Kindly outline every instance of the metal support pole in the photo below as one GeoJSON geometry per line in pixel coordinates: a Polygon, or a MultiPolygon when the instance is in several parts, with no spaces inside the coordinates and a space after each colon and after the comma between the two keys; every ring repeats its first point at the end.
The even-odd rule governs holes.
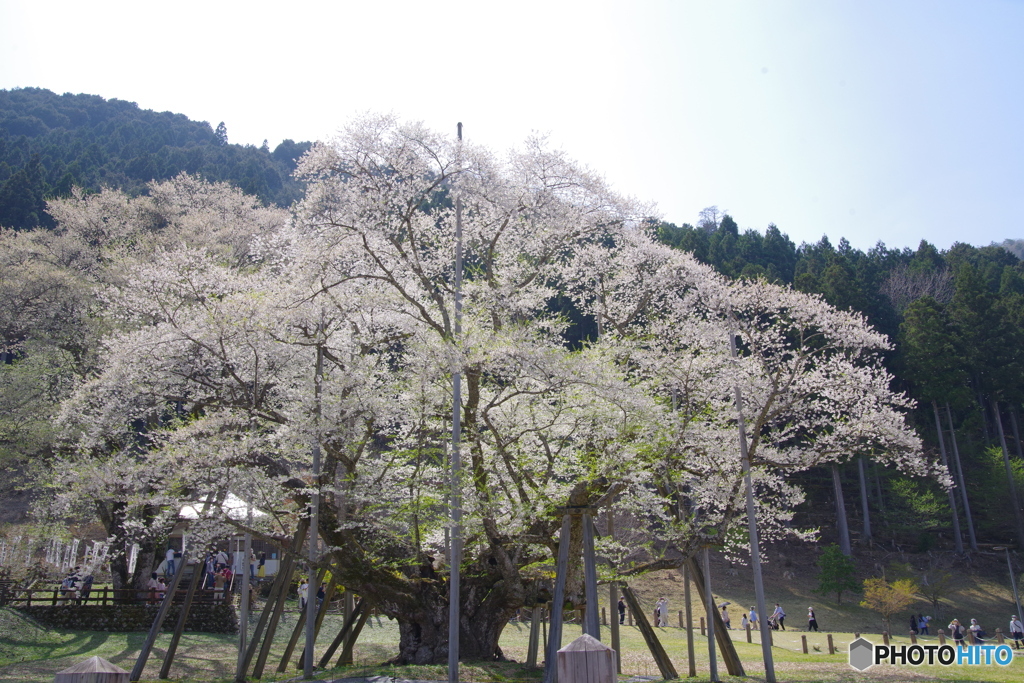
{"type": "MultiPolygon", "coordinates": [[[[461,427],[461,370],[456,359],[453,382],[451,478],[451,499],[450,503],[451,537],[449,596],[448,661],[448,683],[457,683],[459,679],[460,569],[462,559],[461,500],[461,456],[460,449],[461,427]]],[[[461,196],[456,191],[456,222],[454,316],[454,340],[457,345],[461,335],[463,258],[462,209],[461,196]]],[[[462,122],[457,123],[460,156],[462,139],[462,122]]]]}
{"type": "MultiPolygon", "coordinates": [[[[305,657],[303,663],[303,680],[313,679],[315,636],[315,627],[319,581],[315,569],[318,558],[319,533],[320,477],[321,472],[320,425],[323,364],[323,348],[319,339],[316,349],[316,362],[314,378],[314,412],[315,432],[312,447],[312,489],[310,530],[308,537],[308,554],[309,576],[306,611],[305,657]]],[[[322,334],[322,329],[318,327],[317,335],[322,334]]]]}
{"type": "Polygon", "coordinates": [[[713,683],[719,682],[717,666],[717,661],[715,645],[715,619],[716,607],[711,588],[709,554],[709,548],[706,544],[703,551],[703,563],[707,618],[708,622],[707,626],[708,630],[707,634],[709,657],[710,680],[713,683]]]}
{"type": "MultiPolygon", "coordinates": [[[[247,646],[248,627],[250,607],[250,556],[252,545],[252,534],[247,530],[244,536],[243,561],[242,593],[240,603],[238,646],[238,653],[236,665],[240,666],[244,659],[247,646]]],[[[252,506],[247,504],[247,528],[252,529],[252,506]]]]}
{"type": "Polygon", "coordinates": [[[548,637],[548,644],[545,656],[545,666],[544,683],[555,683],[557,676],[557,653],[560,646],[562,632],[564,597],[570,540],[570,515],[564,514],[559,543],[559,553],[556,571],[556,583],[551,607],[550,626],[548,637]]]}
{"type": "Polygon", "coordinates": [[[596,568],[594,549],[594,532],[592,516],[586,511],[582,516],[583,528],[583,542],[586,612],[585,617],[584,632],[600,641],[600,626],[598,610],[598,602],[596,568]]]}
{"type": "MultiPolygon", "coordinates": [[[[751,467],[743,411],[742,395],[739,386],[735,386],[735,393],[739,439],[743,473],[745,481],[746,505],[752,569],[761,636],[761,644],[767,683],[776,683],[770,633],[765,616],[765,603],[756,515],[752,489],[751,467]]],[[[733,360],[737,358],[736,342],[734,334],[730,333],[730,349],[733,360]]]]}

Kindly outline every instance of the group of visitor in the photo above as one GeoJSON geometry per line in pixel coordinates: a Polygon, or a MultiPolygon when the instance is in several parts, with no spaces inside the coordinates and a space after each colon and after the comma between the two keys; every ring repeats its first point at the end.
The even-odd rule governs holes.
{"type": "MultiPolygon", "coordinates": [[[[977,619],[972,619],[969,627],[965,630],[958,619],[953,619],[948,626],[950,636],[958,646],[963,646],[965,638],[969,632],[975,643],[984,643],[989,637],[977,619]]],[[[1019,649],[1024,646],[1024,626],[1017,615],[1011,615],[1009,623],[1009,634],[1014,643],[1014,648],[1019,649]]]]}
{"type": "Polygon", "coordinates": [[[65,577],[62,581],[60,587],[60,591],[64,604],[71,604],[71,602],[80,604],[89,597],[94,580],[93,574],[87,572],[83,575],[81,566],[75,566],[65,577]]]}

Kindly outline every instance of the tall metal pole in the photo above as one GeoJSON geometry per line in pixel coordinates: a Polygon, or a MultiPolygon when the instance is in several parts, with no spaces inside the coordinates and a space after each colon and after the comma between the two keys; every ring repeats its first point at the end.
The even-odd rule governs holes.
{"type": "Polygon", "coordinates": [[[709,552],[709,546],[705,545],[703,549],[703,559],[704,587],[706,602],[707,624],[707,635],[709,658],[710,680],[714,683],[719,681],[717,666],[715,639],[715,619],[716,607],[711,588],[709,552]]]}
{"type": "MultiPolygon", "coordinates": [[[[453,375],[451,483],[450,515],[451,519],[449,603],[448,664],[448,683],[458,683],[459,677],[460,566],[462,560],[461,505],[461,457],[460,448],[461,426],[461,368],[456,360],[453,375]]],[[[456,233],[454,314],[454,341],[456,345],[461,335],[463,259],[462,220],[462,204],[460,195],[456,191],[456,233]]],[[[462,123],[457,124],[460,164],[461,162],[462,123]]]]}
{"type": "MultiPolygon", "coordinates": [[[[317,595],[319,591],[319,580],[314,568],[318,559],[318,523],[320,498],[319,494],[321,459],[320,442],[321,391],[323,366],[323,349],[318,338],[316,350],[316,363],[314,381],[314,418],[315,432],[312,445],[312,487],[310,530],[307,541],[308,548],[309,581],[307,590],[305,648],[303,663],[303,679],[308,680],[313,678],[316,611],[317,607],[317,595]]],[[[319,337],[321,328],[316,331],[319,337]]]]}
{"type": "Polygon", "coordinates": [[[600,640],[600,627],[597,588],[596,564],[594,550],[594,531],[592,518],[589,512],[584,512],[582,520],[583,524],[584,558],[585,591],[586,609],[584,624],[584,632],[600,640]]]}
{"type": "MultiPolygon", "coordinates": [[[[739,441],[746,493],[746,507],[751,558],[763,658],[767,683],[776,683],[771,642],[765,611],[764,589],[761,568],[758,532],[756,520],[756,510],[753,497],[750,463],[743,411],[742,397],[739,386],[734,387],[736,401],[739,441]]],[[[731,357],[735,360],[737,355],[735,335],[730,332],[729,336],[731,357]]]]}
{"type": "MultiPolygon", "coordinates": [[[[250,556],[252,545],[252,537],[251,532],[247,530],[244,536],[243,557],[244,558],[242,584],[242,593],[240,603],[238,651],[237,669],[241,669],[247,647],[248,627],[250,607],[250,556]]],[[[251,504],[247,504],[247,528],[252,529],[252,509],[251,504]]],[[[195,570],[198,572],[204,569],[200,563],[195,570]]],[[[202,563],[202,557],[199,562],[202,563]]]]}
{"type": "Polygon", "coordinates": [[[1015,602],[1017,610],[1016,614],[1021,618],[1022,613],[1016,580],[1010,556],[1009,547],[1005,548],[1006,556],[1011,582],[1015,602]]]}

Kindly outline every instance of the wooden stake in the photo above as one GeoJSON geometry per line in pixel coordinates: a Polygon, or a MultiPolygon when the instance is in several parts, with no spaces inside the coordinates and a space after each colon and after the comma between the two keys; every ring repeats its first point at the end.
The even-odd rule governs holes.
{"type": "MultiPolygon", "coordinates": [[[[179,641],[181,636],[198,586],[203,573],[201,564],[195,564],[192,578],[189,585],[170,644],[165,655],[159,676],[161,680],[169,677],[169,671],[173,661],[179,641]]],[[[183,557],[181,569],[177,570],[181,573],[187,565],[183,557]]]]}
{"type": "Polygon", "coordinates": [[[342,628],[322,657],[318,665],[319,668],[326,668],[337,649],[342,645],[357,618],[364,612],[369,613],[368,607],[364,599],[360,599],[356,604],[354,608],[347,618],[345,618],[342,628]]]}
{"type": "Polygon", "coordinates": [[[655,631],[651,626],[631,589],[625,585],[621,585],[621,591],[631,612],[635,614],[638,628],[641,632],[662,675],[665,680],[671,680],[679,677],[676,671],[659,640],[655,631]]]}
{"type": "MultiPolygon", "coordinates": [[[[132,683],[137,683],[140,679],[153,646],[158,635],[184,572],[179,570],[174,574],[170,585],[167,589],[165,595],[135,664],[129,678],[132,683]]],[[[187,550],[182,557],[182,567],[188,562],[187,550]]]]}
{"type": "Polygon", "coordinates": [[[829,652],[830,656],[835,654],[835,650],[834,646],[833,637],[830,632],[827,636],[827,640],[829,652]]]}

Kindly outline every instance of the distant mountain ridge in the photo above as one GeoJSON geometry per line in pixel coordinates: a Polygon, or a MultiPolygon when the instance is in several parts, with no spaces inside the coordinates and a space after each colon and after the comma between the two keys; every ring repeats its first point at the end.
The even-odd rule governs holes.
{"type": "Polygon", "coordinates": [[[130,193],[141,192],[148,181],[168,179],[184,171],[212,181],[227,181],[267,203],[287,206],[302,195],[304,185],[291,177],[298,159],[312,143],[285,140],[275,148],[230,144],[223,122],[215,129],[207,122],[192,121],[184,115],[142,109],[132,102],[85,94],[57,94],[42,88],[0,90],[0,226],[21,229],[53,225],[45,210],[45,200],[67,195],[75,185],[95,192],[104,186],[122,189],[130,193]]]}

